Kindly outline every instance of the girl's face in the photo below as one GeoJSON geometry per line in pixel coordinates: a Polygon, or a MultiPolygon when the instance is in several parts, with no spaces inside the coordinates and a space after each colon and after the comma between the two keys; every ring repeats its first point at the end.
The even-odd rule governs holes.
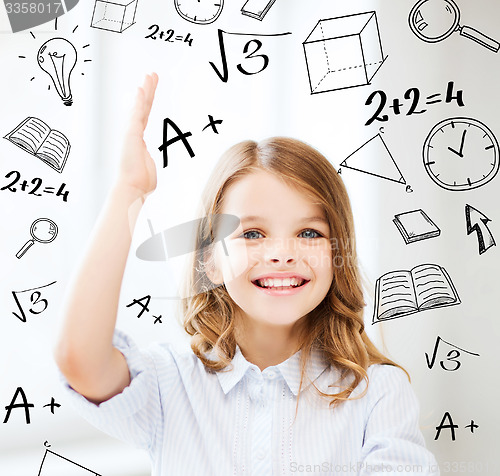
{"type": "Polygon", "coordinates": [[[330,245],[329,226],[321,206],[316,204],[304,192],[292,187],[269,172],[257,171],[245,176],[229,187],[224,197],[222,213],[236,215],[241,221],[239,228],[225,240],[227,255],[219,242],[215,254],[214,282],[224,283],[229,294],[242,311],[244,316],[269,324],[291,325],[315,308],[323,299],[329,290],[333,277],[332,253],[330,245]]]}

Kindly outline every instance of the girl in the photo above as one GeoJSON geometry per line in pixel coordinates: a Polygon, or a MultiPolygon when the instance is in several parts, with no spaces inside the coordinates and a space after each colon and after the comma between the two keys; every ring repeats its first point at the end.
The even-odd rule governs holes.
{"type": "Polygon", "coordinates": [[[69,295],[62,334],[56,350],[56,360],[66,379],[68,392],[84,416],[104,431],[150,451],[154,475],[265,475],[317,473],[351,475],[384,474],[439,474],[433,456],[427,451],[418,426],[418,403],[403,369],[380,354],[364,332],[362,312],[364,304],[357,265],[352,216],[346,190],[332,165],[313,148],[293,139],[275,138],[259,143],[248,141],[236,145],[223,156],[209,180],[203,199],[207,216],[200,224],[197,249],[183,305],[185,330],[192,336],[190,352],[179,351],[169,344],[158,344],[140,351],[129,338],[115,328],[120,287],[130,245],[129,210],[138,199],[143,200],[156,186],[155,166],[143,140],[158,78],[154,73],[140,88],[123,152],[119,177],[111,194],[87,256],[69,295]],[[213,216],[235,215],[239,220],[238,228],[222,240],[216,235],[221,230],[213,216]]]}

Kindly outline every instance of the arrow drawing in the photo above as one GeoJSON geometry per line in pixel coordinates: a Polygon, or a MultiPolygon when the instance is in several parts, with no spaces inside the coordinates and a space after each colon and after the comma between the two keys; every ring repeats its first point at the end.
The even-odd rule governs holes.
{"type": "Polygon", "coordinates": [[[467,233],[469,235],[475,231],[477,235],[480,255],[487,251],[492,246],[496,245],[495,241],[491,232],[487,226],[487,223],[491,220],[478,210],[466,203],[465,210],[467,233]]]}

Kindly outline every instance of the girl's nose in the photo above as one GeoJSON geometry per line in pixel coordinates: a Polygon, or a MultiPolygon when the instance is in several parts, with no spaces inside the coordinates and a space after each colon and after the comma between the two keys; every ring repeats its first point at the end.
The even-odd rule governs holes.
{"type": "Polygon", "coordinates": [[[292,264],[295,262],[295,258],[292,256],[277,256],[270,259],[270,260],[272,263],[281,265],[286,264],[292,264]]]}
{"type": "Polygon", "coordinates": [[[294,264],[296,260],[296,255],[294,247],[291,243],[287,243],[282,240],[277,240],[273,243],[269,242],[267,243],[269,247],[266,251],[266,256],[267,260],[274,264],[279,265],[287,265],[294,264]]]}

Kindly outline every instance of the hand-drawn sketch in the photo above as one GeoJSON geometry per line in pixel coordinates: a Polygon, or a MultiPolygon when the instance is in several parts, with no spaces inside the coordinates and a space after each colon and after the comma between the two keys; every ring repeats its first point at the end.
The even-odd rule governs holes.
{"type": "Polygon", "coordinates": [[[394,223],[400,232],[406,244],[439,236],[441,231],[422,209],[418,209],[407,212],[396,214],[393,220],[394,223]]]}
{"type": "Polygon", "coordinates": [[[209,24],[215,22],[222,12],[224,5],[224,0],[174,0],[174,4],[177,12],[182,18],[192,23],[203,25],[209,24]]]}
{"type": "Polygon", "coordinates": [[[309,79],[311,94],[319,93],[370,84],[371,80],[384,62],[387,57],[383,54],[376,14],[373,10],[370,12],[320,20],[303,43],[304,52],[309,79]]]}
{"type": "MultiPolygon", "coordinates": [[[[69,71],[66,69],[69,68],[68,59],[64,58],[62,59],[56,57],[54,64],[54,68],[58,68],[58,70],[53,71],[53,74],[48,74],[55,86],[59,94],[58,86],[55,82],[62,78],[63,78],[61,85],[61,93],[64,89],[64,94],[71,93],[69,89],[69,71]],[[66,77],[67,81],[66,85],[65,85],[63,76],[66,77]],[[59,79],[54,79],[54,75],[58,77],[59,79]],[[62,75],[62,69],[66,70],[62,75]]],[[[44,64],[48,60],[48,67],[50,70],[50,65],[53,61],[55,57],[52,56],[48,57],[44,57],[43,62],[44,64]]],[[[64,105],[71,105],[72,97],[67,99],[63,99],[64,105]]],[[[79,65],[87,63],[92,61],[91,59],[87,58],[82,61],[77,62],[79,65]]],[[[54,30],[57,31],[58,25],[57,16],[54,22],[54,30]]],[[[29,33],[34,40],[38,40],[31,30],[29,33]]],[[[56,52],[57,56],[61,56],[62,51],[64,54],[65,49],[56,52]]],[[[27,58],[26,54],[17,56],[21,59],[25,59],[27,58]]],[[[78,25],[73,28],[72,33],[75,33],[78,28],[78,25]]],[[[82,49],[88,48],[91,44],[87,44],[83,46],[82,45],[82,49]]],[[[44,67],[41,67],[40,63],[37,61],[37,65],[43,70],[45,71],[44,67]]],[[[68,50],[69,46],[64,43],[63,47],[68,50]]],[[[34,80],[35,76],[30,77],[30,82],[34,80]]],[[[50,91],[51,86],[49,82],[48,89],[50,91]]],[[[51,51],[45,51],[44,49],[44,54],[51,51]]],[[[82,71],[80,75],[85,75],[82,71]]],[[[37,54],[37,60],[40,58],[37,54]]],[[[42,50],[40,46],[39,51],[42,50]]],[[[65,41],[63,38],[59,38],[65,41]]]]}
{"type": "Polygon", "coordinates": [[[226,83],[229,78],[229,72],[224,40],[224,34],[229,35],[234,35],[238,37],[246,37],[250,36],[259,38],[254,38],[246,42],[242,50],[244,55],[246,53],[245,59],[252,60],[253,65],[251,69],[246,69],[240,62],[236,67],[240,73],[249,76],[260,73],[266,69],[270,63],[269,56],[262,54],[255,54],[264,46],[259,37],[279,37],[289,35],[292,33],[290,32],[271,34],[259,34],[232,32],[227,32],[218,28],[218,35],[220,54],[222,65],[221,71],[211,60],[209,63],[212,67],[219,78],[222,82],[226,83]],[[256,57],[260,61],[255,62],[256,57]],[[256,62],[258,67],[254,66],[256,62]]]}
{"type": "Polygon", "coordinates": [[[56,223],[51,220],[47,218],[39,218],[34,221],[31,226],[30,232],[32,239],[28,240],[18,252],[15,256],[19,259],[23,256],[30,247],[34,245],[35,241],[46,244],[54,241],[58,233],[58,229],[56,223]]]}
{"type": "Polygon", "coordinates": [[[14,170],[6,174],[5,177],[11,181],[0,187],[0,191],[9,191],[13,193],[17,192],[18,190],[25,192],[29,195],[41,197],[43,193],[49,194],[53,194],[57,197],[60,196],[64,202],[68,201],[69,190],[65,190],[66,184],[63,182],[56,191],[54,186],[48,186],[42,187],[43,180],[39,177],[34,178],[29,182],[25,179],[22,180],[21,172],[14,170]],[[32,184],[34,188],[30,188],[32,184]],[[39,189],[41,193],[37,193],[39,189]],[[28,192],[27,189],[31,189],[28,192]]]}
{"type": "Polygon", "coordinates": [[[460,11],[454,0],[420,0],[414,6],[410,12],[409,17],[409,26],[413,33],[420,39],[429,43],[434,43],[444,40],[457,31],[463,36],[476,42],[486,48],[497,53],[500,47],[500,43],[487,36],[475,29],[468,26],[460,26],[460,11]]]}
{"type": "Polygon", "coordinates": [[[17,126],[9,133],[3,137],[22,149],[40,159],[45,163],[58,172],[62,173],[70,151],[70,144],[66,136],[60,132],[52,129],[43,121],[35,117],[28,117],[17,126]]]}
{"type": "Polygon", "coordinates": [[[100,474],[85,467],[75,462],[48,449],[46,449],[39,471],[38,476],[54,476],[62,474],[66,476],[101,476],[100,474]]]}
{"type": "Polygon", "coordinates": [[[120,33],[132,26],[135,22],[135,17],[138,0],[96,0],[95,2],[93,14],[90,26],[94,28],[120,33]]]}
{"type": "Polygon", "coordinates": [[[432,128],[424,142],[423,149],[423,160],[425,168],[431,179],[442,188],[453,191],[469,190],[483,186],[494,178],[498,172],[500,163],[499,156],[499,147],[496,137],[486,125],[477,120],[464,117],[453,117],[441,121],[432,128]]]}
{"type": "Polygon", "coordinates": [[[440,360],[439,364],[443,370],[448,371],[454,371],[458,370],[461,366],[461,362],[457,359],[461,356],[461,352],[471,355],[475,356],[479,356],[481,354],[474,353],[461,348],[451,343],[446,341],[439,336],[438,336],[436,340],[431,359],[428,353],[425,353],[426,361],[428,368],[431,369],[434,365],[440,344],[443,343],[453,348],[446,353],[446,362],[450,362],[453,368],[445,366],[445,360],[440,360]]]}
{"type": "MultiPolygon", "coordinates": [[[[190,253],[196,250],[197,235],[200,223],[205,220],[213,220],[213,228],[218,230],[218,234],[215,242],[221,241],[226,257],[228,254],[224,239],[236,230],[240,223],[239,218],[233,215],[225,214],[219,214],[186,222],[167,229],[159,233],[155,234],[150,221],[149,224],[152,237],[140,244],[136,251],[136,255],[139,259],[147,261],[163,261],[190,253]]],[[[200,249],[205,247],[212,243],[206,242],[200,249]]]]}
{"type": "Polygon", "coordinates": [[[247,0],[243,6],[241,10],[242,14],[262,21],[263,19],[275,2],[277,0],[247,0]]]}
{"type": "Polygon", "coordinates": [[[409,315],[418,312],[435,308],[459,304],[460,299],[448,274],[444,268],[435,264],[422,264],[409,271],[399,270],[389,272],[381,276],[376,282],[374,314],[372,324],[409,315]]]}
{"type": "Polygon", "coordinates": [[[42,45],[39,50],[37,56],[37,60],[40,68],[48,74],[52,80],[57,92],[66,106],[71,106],[73,102],[72,98],[72,94],[70,86],[70,77],[77,61],[77,51],[71,42],[63,38],[57,37],[49,40],[42,45]]]}
{"type": "MultiPolygon", "coordinates": [[[[370,93],[364,104],[368,106],[373,103],[377,105],[376,109],[371,117],[365,122],[365,126],[371,125],[374,121],[385,122],[389,121],[389,114],[381,114],[386,110],[388,112],[392,111],[392,115],[397,116],[403,113],[407,106],[406,101],[411,100],[406,111],[406,116],[410,116],[414,114],[423,114],[429,109],[420,107],[421,102],[421,91],[416,87],[407,88],[403,99],[396,97],[389,101],[387,94],[384,90],[376,90],[370,93]]],[[[442,102],[441,96],[445,96],[444,102],[447,104],[454,102],[460,107],[466,106],[463,99],[463,89],[455,90],[455,85],[454,81],[448,81],[445,95],[439,92],[428,95],[425,99],[425,105],[431,105],[438,104],[442,102]]]]}
{"type": "Polygon", "coordinates": [[[165,31],[161,30],[159,24],[153,24],[147,29],[153,31],[144,37],[154,40],[159,39],[165,42],[169,43],[173,43],[176,41],[184,43],[187,43],[188,46],[192,46],[193,42],[193,38],[191,38],[191,33],[176,35],[175,30],[170,28],[165,31]]]}
{"type": "Polygon", "coordinates": [[[34,315],[38,315],[44,312],[48,308],[49,302],[44,293],[48,287],[56,283],[57,281],[50,282],[52,283],[41,286],[21,291],[11,291],[19,311],[20,315],[15,312],[12,314],[23,322],[27,321],[26,311],[34,315]]]}
{"type": "Polygon", "coordinates": [[[476,231],[477,235],[480,256],[482,254],[496,244],[493,236],[487,225],[487,222],[492,221],[481,212],[470,205],[466,203],[465,209],[467,236],[476,231]]]}
{"type": "Polygon", "coordinates": [[[339,166],[344,167],[366,173],[378,177],[406,185],[406,182],[386,144],[379,133],[363,144],[345,159],[339,166]]]}

